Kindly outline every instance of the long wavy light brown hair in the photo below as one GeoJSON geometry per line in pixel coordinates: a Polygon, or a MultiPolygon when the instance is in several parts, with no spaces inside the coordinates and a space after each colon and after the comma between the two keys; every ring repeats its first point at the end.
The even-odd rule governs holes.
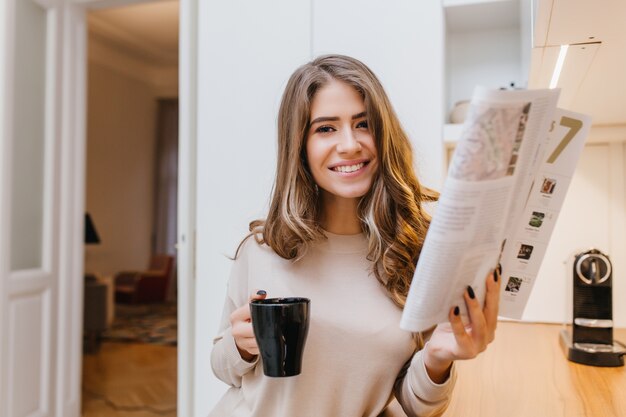
{"type": "Polygon", "coordinates": [[[351,57],[339,55],[325,55],[298,68],[290,78],[283,95],[278,117],[278,153],[276,174],[268,217],[264,220],[256,220],[250,223],[250,236],[254,235],[257,242],[269,245],[281,258],[297,260],[304,256],[309,246],[326,238],[318,221],[320,203],[316,184],[308,167],[306,151],[307,133],[310,127],[310,107],[316,92],[334,79],[352,85],[363,98],[370,130],[374,138],[379,160],[379,166],[370,190],[360,200],[358,210],[363,230],[368,238],[368,259],[373,262],[373,274],[386,288],[392,300],[400,307],[404,306],[416,265],[430,221],[429,215],[423,210],[422,202],[437,200],[437,193],[420,185],[414,173],[411,145],[378,79],[366,65],[351,57]]]}

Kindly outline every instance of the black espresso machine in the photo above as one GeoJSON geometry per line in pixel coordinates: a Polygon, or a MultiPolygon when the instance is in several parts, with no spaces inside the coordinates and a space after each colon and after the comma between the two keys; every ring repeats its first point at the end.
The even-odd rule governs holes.
{"type": "Polygon", "coordinates": [[[567,329],[561,330],[560,341],[566,355],[570,361],[588,365],[608,367],[624,366],[625,345],[613,339],[612,288],[613,281],[612,272],[612,265],[608,256],[596,249],[591,249],[574,256],[572,272],[573,276],[573,320],[571,331],[567,329]]]}

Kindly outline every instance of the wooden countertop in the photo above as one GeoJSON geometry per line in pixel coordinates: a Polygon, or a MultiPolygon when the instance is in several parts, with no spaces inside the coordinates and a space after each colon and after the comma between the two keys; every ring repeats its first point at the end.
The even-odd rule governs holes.
{"type": "MultiPolygon", "coordinates": [[[[559,416],[568,417],[626,417],[626,367],[604,368],[576,364],[567,360],[559,344],[560,325],[505,322],[499,322],[495,341],[477,359],[457,362],[458,378],[451,403],[444,416],[481,417],[555,417],[559,416]]],[[[626,329],[614,329],[614,338],[626,344],[626,329]]]]}

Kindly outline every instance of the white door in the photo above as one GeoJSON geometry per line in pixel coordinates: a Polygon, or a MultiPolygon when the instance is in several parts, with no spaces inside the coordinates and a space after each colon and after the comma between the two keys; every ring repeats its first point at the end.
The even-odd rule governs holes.
{"type": "Polygon", "coordinates": [[[195,300],[196,294],[195,268],[196,254],[196,181],[197,121],[198,53],[198,16],[199,0],[180,0],[179,59],[179,166],[178,203],[178,299],[178,371],[177,410],[178,416],[197,416],[197,411],[195,406],[196,388],[204,388],[197,384],[196,365],[196,353],[195,326],[197,313],[195,300]]]}
{"type": "MultiPolygon", "coordinates": [[[[113,7],[147,0],[0,0],[0,417],[76,417],[80,415],[81,387],[83,288],[83,265],[86,91],[86,12],[88,8],[113,7]]],[[[179,396],[178,407],[179,415],[193,415],[195,386],[194,309],[195,180],[197,25],[198,0],[181,0],[181,54],[180,77],[181,90],[179,218],[179,396]]]]}
{"type": "Polygon", "coordinates": [[[0,322],[0,416],[14,417],[31,416],[79,416],[79,407],[82,306],[82,259],[81,250],[83,205],[76,167],[67,154],[81,150],[80,146],[70,151],[72,141],[81,125],[68,123],[70,106],[81,100],[68,99],[73,90],[63,72],[63,57],[70,48],[64,45],[64,37],[70,38],[63,25],[70,12],[63,0],[3,0],[0,4],[0,322]]]}

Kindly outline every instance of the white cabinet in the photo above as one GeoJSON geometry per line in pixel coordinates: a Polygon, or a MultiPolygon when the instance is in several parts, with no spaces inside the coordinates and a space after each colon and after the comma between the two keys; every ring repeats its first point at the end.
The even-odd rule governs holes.
{"type": "MultiPolygon", "coordinates": [[[[448,123],[451,110],[457,102],[470,99],[476,84],[491,88],[510,87],[512,83],[517,87],[527,87],[531,44],[531,9],[530,0],[493,0],[489,1],[471,0],[444,0],[445,26],[445,54],[446,68],[444,101],[448,123]]],[[[444,131],[444,141],[454,140],[460,130],[446,127],[444,131]]]]}
{"type": "MultiPolygon", "coordinates": [[[[571,302],[567,287],[571,281],[571,271],[564,262],[573,253],[594,246],[609,254],[613,263],[614,279],[614,319],[617,326],[626,326],[626,258],[624,256],[626,245],[626,125],[596,125],[592,128],[573,179],[523,318],[528,321],[555,322],[567,321],[571,302]]],[[[509,87],[512,81],[516,87],[527,87],[530,70],[530,57],[532,48],[531,11],[532,0],[503,0],[499,1],[461,0],[443,0],[446,30],[445,49],[446,69],[444,93],[445,110],[448,117],[455,103],[470,98],[476,84],[492,88],[509,87]]],[[[567,98],[577,91],[580,83],[577,66],[587,71],[589,64],[581,58],[583,52],[578,51],[578,55],[572,55],[559,84],[567,98]]],[[[447,163],[451,158],[455,144],[461,133],[462,125],[446,123],[442,129],[447,163]]],[[[545,37],[547,21],[555,27],[554,19],[566,19],[566,15],[555,16],[544,7],[538,18],[538,37],[545,37]]],[[[539,68],[537,62],[533,62],[533,70],[545,78],[551,76],[554,65],[553,60],[539,68]]],[[[558,102],[561,107],[581,111],[568,100],[558,102]]],[[[547,87],[547,82],[535,83],[531,87],[547,87]]],[[[575,27],[571,29],[573,43],[577,32],[575,27]]]]}

